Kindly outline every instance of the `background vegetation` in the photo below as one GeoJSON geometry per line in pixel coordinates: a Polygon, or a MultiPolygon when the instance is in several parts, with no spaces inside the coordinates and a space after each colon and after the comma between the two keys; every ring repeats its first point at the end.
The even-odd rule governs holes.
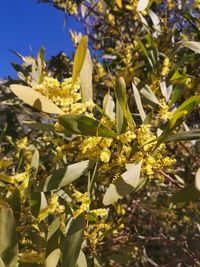
{"type": "Polygon", "coordinates": [[[198,0],[194,1],[108,0],[65,1],[59,0],[38,1],[51,5],[74,17],[84,25],[85,33],[70,32],[76,50],[73,59],[63,53],[53,55],[51,59],[45,61],[45,49],[41,48],[36,58],[15,53],[21,60],[21,65],[12,63],[20,79],[15,80],[10,78],[1,84],[0,137],[0,267],[29,266],[63,267],[110,266],[200,266],[200,215],[199,211],[200,185],[200,140],[199,117],[200,89],[199,85],[200,45],[199,41],[200,33],[199,23],[200,5],[198,0]]]}

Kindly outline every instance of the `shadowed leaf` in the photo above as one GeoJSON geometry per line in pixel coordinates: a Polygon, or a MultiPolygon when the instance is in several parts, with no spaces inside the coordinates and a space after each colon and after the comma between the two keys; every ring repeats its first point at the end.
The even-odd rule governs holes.
{"type": "Polygon", "coordinates": [[[176,204],[177,203],[182,202],[197,201],[200,197],[200,192],[196,189],[194,184],[191,184],[189,185],[176,193],[170,198],[170,201],[176,204]]]}
{"type": "Polygon", "coordinates": [[[4,205],[2,205],[0,212],[0,256],[6,267],[16,267],[17,265],[18,248],[16,231],[14,218],[12,212],[10,208],[4,205]]]}
{"type": "Polygon", "coordinates": [[[85,225],[85,214],[83,213],[81,213],[72,223],[67,233],[67,235],[63,243],[62,250],[63,255],[62,260],[62,267],[75,267],[76,262],[77,262],[83,240],[84,231],[85,225]]]}

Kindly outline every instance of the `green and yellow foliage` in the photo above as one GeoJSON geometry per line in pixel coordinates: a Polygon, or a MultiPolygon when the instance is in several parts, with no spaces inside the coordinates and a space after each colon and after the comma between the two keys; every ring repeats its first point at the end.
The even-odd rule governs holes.
{"type": "Polygon", "coordinates": [[[0,266],[15,267],[43,266],[47,267],[124,266],[196,266],[200,263],[199,239],[200,223],[198,198],[200,198],[199,115],[200,92],[199,87],[199,62],[200,44],[198,40],[199,34],[199,1],[180,1],[178,8],[172,1],[99,0],[101,1],[46,1],[76,17],[84,24],[87,35],[81,36],[71,31],[72,40],[77,48],[72,62],[66,57],[68,71],[63,70],[59,72],[52,69],[52,61],[45,61],[43,47],[39,52],[37,57],[23,57],[17,54],[23,61],[22,66],[14,65],[19,75],[19,81],[10,80],[6,84],[15,95],[1,100],[5,111],[13,107],[14,129],[12,123],[5,121],[1,132],[0,186],[0,266]],[[186,9],[191,4],[191,13],[186,9]],[[92,44],[88,47],[88,38],[92,44]]]}

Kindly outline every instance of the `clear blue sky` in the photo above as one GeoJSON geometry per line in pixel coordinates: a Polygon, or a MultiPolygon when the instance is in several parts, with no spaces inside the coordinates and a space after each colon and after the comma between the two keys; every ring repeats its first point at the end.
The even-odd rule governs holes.
{"type": "Polygon", "coordinates": [[[19,62],[17,57],[8,50],[10,49],[14,50],[24,55],[30,55],[31,53],[30,48],[31,46],[34,56],[42,45],[44,46],[46,51],[46,59],[50,58],[51,55],[55,55],[61,51],[63,51],[69,55],[71,55],[73,51],[73,44],[69,35],[69,28],[80,32],[82,29],[81,25],[75,21],[72,17],[68,17],[66,26],[64,30],[64,13],[54,8],[47,4],[37,4],[35,0],[0,0],[0,74],[0,78],[5,78],[7,75],[16,76],[16,74],[9,62],[19,62]]]}

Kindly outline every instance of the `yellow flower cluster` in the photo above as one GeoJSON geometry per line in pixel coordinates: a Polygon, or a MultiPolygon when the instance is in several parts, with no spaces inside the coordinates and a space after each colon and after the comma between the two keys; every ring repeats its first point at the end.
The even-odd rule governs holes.
{"type": "Polygon", "coordinates": [[[172,114],[169,110],[169,107],[164,99],[162,99],[161,98],[160,103],[159,118],[162,120],[166,120],[170,118],[172,114]]]}
{"type": "Polygon", "coordinates": [[[158,171],[162,170],[169,167],[176,162],[176,160],[164,155],[168,154],[167,153],[165,144],[160,144],[158,148],[154,150],[156,135],[150,131],[150,125],[146,124],[147,125],[141,125],[137,132],[137,140],[140,147],[140,151],[135,154],[132,160],[137,162],[138,161],[143,160],[142,165],[142,174],[146,176],[151,179],[155,176],[160,177],[157,172],[158,171]]]}
{"type": "Polygon", "coordinates": [[[55,5],[56,5],[68,12],[71,15],[73,15],[78,13],[77,6],[74,2],[73,0],[69,0],[65,1],[61,0],[53,0],[54,3],[55,1],[55,5]]]}
{"type": "Polygon", "coordinates": [[[136,11],[137,6],[138,4],[138,0],[130,0],[127,2],[129,3],[125,5],[125,6],[127,10],[136,11]]]}
{"type": "Polygon", "coordinates": [[[163,64],[162,71],[161,72],[162,76],[167,76],[168,72],[169,74],[170,68],[169,69],[170,62],[168,57],[165,57],[164,62],[163,60],[163,64]]]}
{"type": "Polygon", "coordinates": [[[25,149],[28,145],[28,139],[29,138],[25,137],[20,139],[16,142],[16,146],[18,150],[20,150],[25,149]]]}
{"type": "Polygon", "coordinates": [[[79,148],[81,152],[81,157],[87,157],[91,159],[99,159],[103,162],[105,163],[109,162],[111,154],[110,147],[113,141],[113,139],[112,138],[100,137],[90,137],[86,139],[80,144],[79,148]]]}
{"type": "Polygon", "coordinates": [[[45,77],[42,83],[34,86],[34,89],[38,91],[43,95],[47,97],[59,107],[66,113],[81,114],[85,113],[87,110],[91,110],[94,106],[94,104],[89,102],[87,103],[80,103],[81,97],[80,89],[80,85],[78,81],[76,83],[72,90],[71,89],[71,83],[72,79],[70,78],[66,78],[61,84],[57,79],[50,77],[45,77]]]}
{"type": "Polygon", "coordinates": [[[91,200],[90,199],[87,192],[85,193],[84,194],[75,189],[74,188],[73,198],[77,201],[75,202],[80,203],[79,207],[77,208],[79,209],[73,208],[73,214],[74,218],[75,218],[84,211],[87,212],[89,211],[89,208],[91,200]]]}
{"type": "Polygon", "coordinates": [[[63,213],[65,209],[65,208],[62,204],[61,206],[58,200],[58,196],[54,193],[53,192],[50,198],[49,202],[47,206],[41,209],[38,217],[39,222],[44,220],[49,214],[56,213],[58,215],[63,214],[63,213]]]}

